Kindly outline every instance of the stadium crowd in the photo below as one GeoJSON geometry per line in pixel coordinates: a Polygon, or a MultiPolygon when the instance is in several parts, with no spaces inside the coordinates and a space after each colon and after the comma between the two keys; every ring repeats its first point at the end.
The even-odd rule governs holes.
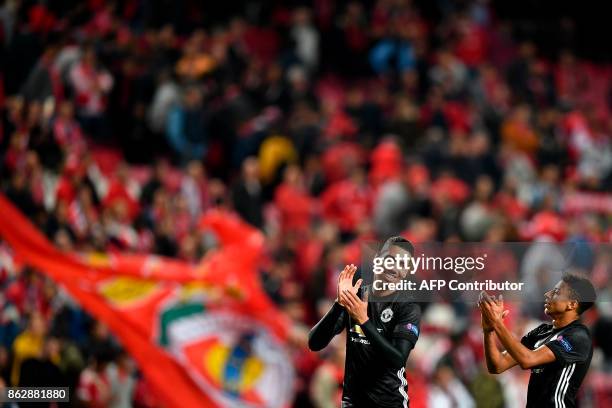
{"type": "MultiPolygon", "coordinates": [[[[533,241],[609,243],[612,238],[612,68],[575,57],[570,42],[553,57],[544,58],[534,42],[516,36],[512,22],[499,20],[488,1],[438,2],[439,19],[426,18],[419,2],[407,0],[289,2],[249,1],[240,14],[222,20],[193,1],[43,1],[3,0],[0,9],[0,156],[2,191],[62,250],[156,253],[196,263],[210,247],[196,224],[203,211],[217,207],[232,209],[265,233],[268,263],[260,272],[266,292],[294,323],[291,345],[298,375],[295,406],[338,407],[343,367],[343,339],[338,339],[321,356],[306,351],[306,332],[335,297],[336,277],[345,263],[357,263],[360,243],[400,234],[414,242],[533,241]]],[[[156,407],[134,364],[103,325],[94,321],[44,275],[25,266],[0,242],[0,383],[29,385],[70,384],[84,407],[156,407]]],[[[518,370],[495,379],[485,372],[477,312],[437,303],[426,310],[421,338],[408,363],[411,407],[522,406],[526,375],[518,370]]],[[[581,399],[586,406],[605,406],[612,401],[612,311],[603,306],[585,316],[599,347],[581,399]]],[[[512,328],[520,334],[544,315],[516,310],[512,328]]],[[[610,262],[600,261],[600,297],[610,296],[610,262]]]]}

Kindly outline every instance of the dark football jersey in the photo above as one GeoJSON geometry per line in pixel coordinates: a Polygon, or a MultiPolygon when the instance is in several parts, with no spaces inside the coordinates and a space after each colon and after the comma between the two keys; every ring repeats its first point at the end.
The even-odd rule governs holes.
{"type": "MultiPolygon", "coordinates": [[[[399,361],[393,366],[387,362],[375,351],[359,325],[354,322],[346,312],[342,316],[347,333],[345,372],[343,388],[343,399],[347,406],[364,407],[408,407],[408,395],[407,382],[405,376],[405,361],[399,361]]],[[[386,298],[380,298],[375,301],[369,300],[368,305],[368,316],[378,331],[390,342],[395,338],[403,338],[415,345],[418,339],[421,310],[420,306],[414,303],[394,302],[396,296],[391,295],[386,298]]]]}
{"type": "Polygon", "coordinates": [[[551,363],[532,368],[528,389],[527,407],[539,407],[571,408],[576,406],[576,396],[579,388],[589,368],[593,352],[591,334],[587,328],[577,320],[564,327],[555,329],[551,324],[543,324],[531,331],[521,339],[522,344],[533,350],[546,346],[554,353],[556,360],[551,363]]]}

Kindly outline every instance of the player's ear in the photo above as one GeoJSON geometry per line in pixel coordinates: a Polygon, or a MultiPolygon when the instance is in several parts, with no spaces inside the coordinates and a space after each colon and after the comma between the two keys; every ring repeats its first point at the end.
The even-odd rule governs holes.
{"type": "Polygon", "coordinates": [[[575,300],[570,300],[568,304],[567,305],[566,310],[569,311],[573,310],[577,310],[578,306],[578,302],[575,300]]]}

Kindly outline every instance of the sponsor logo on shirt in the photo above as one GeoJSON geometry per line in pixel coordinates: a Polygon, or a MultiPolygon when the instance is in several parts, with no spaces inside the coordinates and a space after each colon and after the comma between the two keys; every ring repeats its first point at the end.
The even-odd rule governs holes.
{"type": "Polygon", "coordinates": [[[362,338],[350,337],[351,341],[355,343],[358,343],[366,345],[370,345],[370,343],[368,339],[362,338]]]}
{"type": "Polygon", "coordinates": [[[358,325],[353,325],[355,326],[351,327],[350,332],[355,334],[358,336],[350,336],[350,340],[353,342],[369,345],[370,344],[369,340],[367,340],[365,335],[363,332],[362,328],[358,325]]]}
{"type": "Polygon", "coordinates": [[[419,330],[417,326],[411,323],[407,323],[405,327],[410,331],[416,335],[418,338],[419,334],[419,330]]]}
{"type": "Polygon", "coordinates": [[[363,332],[362,328],[358,325],[354,325],[350,330],[350,332],[355,333],[360,337],[366,337],[364,333],[363,332]]]}
{"type": "Polygon", "coordinates": [[[562,336],[559,336],[557,339],[559,342],[567,352],[569,352],[573,350],[573,348],[572,346],[567,339],[562,336]]]}

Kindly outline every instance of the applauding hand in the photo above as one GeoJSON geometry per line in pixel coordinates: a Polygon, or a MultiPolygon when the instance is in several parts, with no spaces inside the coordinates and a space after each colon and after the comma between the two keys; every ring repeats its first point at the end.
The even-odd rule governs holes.
{"type": "Polygon", "coordinates": [[[345,308],[348,312],[351,317],[360,325],[365,323],[368,319],[367,311],[368,299],[368,295],[367,291],[364,295],[364,300],[359,299],[357,295],[349,290],[345,290],[344,292],[340,294],[341,304],[343,304],[345,308]]]}
{"type": "Polygon", "coordinates": [[[497,298],[489,296],[484,290],[479,297],[478,305],[481,310],[481,322],[483,331],[488,332],[493,331],[494,324],[502,321],[509,314],[509,310],[504,310],[503,296],[501,295],[497,298]]]}
{"type": "Polygon", "coordinates": [[[347,290],[356,295],[358,290],[364,280],[359,279],[354,286],[352,282],[357,268],[355,265],[351,264],[352,265],[346,265],[344,269],[340,274],[338,278],[338,282],[337,293],[336,301],[340,303],[340,305],[345,306],[341,299],[341,294],[347,290]]]}

